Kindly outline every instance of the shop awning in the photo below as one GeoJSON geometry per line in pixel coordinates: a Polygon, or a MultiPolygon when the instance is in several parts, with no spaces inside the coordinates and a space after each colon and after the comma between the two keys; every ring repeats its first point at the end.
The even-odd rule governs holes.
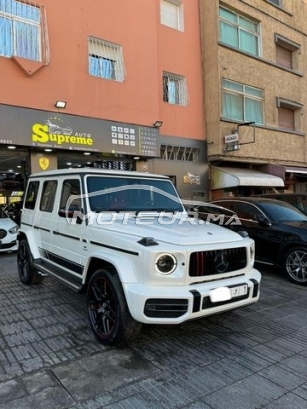
{"type": "Polygon", "coordinates": [[[288,173],[305,174],[307,174],[307,168],[303,167],[287,167],[289,166],[285,167],[285,171],[288,173]]]}
{"type": "Polygon", "coordinates": [[[254,170],[241,168],[221,167],[211,167],[211,190],[233,187],[238,186],[247,186],[270,187],[284,187],[284,182],[282,178],[269,174],[254,170]]]}

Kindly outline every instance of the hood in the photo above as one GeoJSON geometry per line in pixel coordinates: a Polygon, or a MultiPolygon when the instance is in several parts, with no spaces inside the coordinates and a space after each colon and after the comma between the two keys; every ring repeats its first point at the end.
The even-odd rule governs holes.
{"type": "Polygon", "coordinates": [[[303,229],[307,229],[307,221],[285,221],[280,224],[288,226],[291,227],[295,228],[293,229],[299,228],[303,229]]]}
{"type": "Polygon", "coordinates": [[[15,225],[16,227],[16,223],[9,218],[1,218],[0,221],[0,229],[3,229],[8,230],[14,227],[15,225]]]}
{"type": "Polygon", "coordinates": [[[98,227],[107,228],[118,233],[136,237],[136,241],[144,237],[154,237],[156,241],[179,245],[199,245],[210,242],[210,244],[236,242],[244,240],[239,234],[221,226],[210,223],[206,224],[203,220],[186,218],[164,218],[161,220],[157,217],[144,216],[140,219],[134,217],[124,220],[118,217],[112,224],[107,224],[103,226],[98,222],[94,224],[98,227]]]}

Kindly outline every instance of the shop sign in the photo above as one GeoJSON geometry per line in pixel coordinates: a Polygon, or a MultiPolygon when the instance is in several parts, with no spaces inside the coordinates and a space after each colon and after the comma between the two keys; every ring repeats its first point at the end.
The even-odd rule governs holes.
{"type": "Polygon", "coordinates": [[[0,135],[0,140],[6,141],[11,144],[50,148],[102,152],[117,154],[124,154],[148,157],[158,157],[160,148],[159,139],[160,134],[158,128],[142,126],[99,119],[59,113],[50,112],[18,107],[14,107],[0,104],[0,117],[4,119],[1,124],[0,135]]]}
{"type": "Polygon", "coordinates": [[[224,137],[224,140],[226,144],[228,143],[232,143],[237,141],[239,140],[239,136],[238,133],[233,133],[235,134],[228,135],[224,137]]]}
{"type": "Polygon", "coordinates": [[[22,197],[24,193],[24,191],[14,191],[10,193],[10,196],[15,197],[22,197]]]}
{"type": "Polygon", "coordinates": [[[183,183],[188,184],[193,184],[200,185],[201,181],[200,180],[200,176],[190,172],[187,172],[183,177],[183,183]]]}
{"type": "Polygon", "coordinates": [[[42,170],[44,170],[48,169],[50,161],[49,162],[49,158],[43,157],[41,158],[39,158],[39,165],[42,170]]]}

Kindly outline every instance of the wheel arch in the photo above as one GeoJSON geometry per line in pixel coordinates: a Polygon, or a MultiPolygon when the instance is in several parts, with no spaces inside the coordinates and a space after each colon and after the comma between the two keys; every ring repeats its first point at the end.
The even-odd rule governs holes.
{"type": "Polygon", "coordinates": [[[35,244],[35,240],[31,231],[27,231],[27,232],[20,230],[19,230],[17,234],[17,240],[19,244],[22,240],[27,240],[27,241],[29,244],[29,248],[34,259],[38,259],[40,256],[38,247],[35,244]]]}
{"type": "Polygon", "coordinates": [[[307,244],[303,242],[299,241],[295,241],[287,243],[279,249],[278,257],[277,261],[279,266],[283,267],[283,262],[287,253],[293,248],[300,247],[306,248],[307,251],[307,244]]]}
{"type": "MultiPolygon", "coordinates": [[[[109,271],[113,274],[117,274],[121,283],[130,282],[136,282],[136,278],[133,270],[131,265],[127,260],[117,256],[113,258],[107,257],[102,257],[102,255],[97,254],[93,254],[88,260],[85,269],[84,279],[81,291],[83,293],[87,292],[89,282],[93,274],[99,269],[105,269],[109,271]]],[[[124,293],[125,289],[123,285],[124,293]]]]}
{"type": "MultiPolygon", "coordinates": [[[[89,321],[93,331],[98,340],[107,345],[117,345],[128,341],[134,338],[138,334],[142,327],[142,323],[135,320],[130,312],[123,286],[118,275],[111,272],[103,268],[99,268],[90,278],[87,295],[87,304],[89,321]],[[102,282],[103,287],[98,283],[102,282]]],[[[99,259],[94,262],[102,261],[99,259]]]]}
{"type": "Polygon", "coordinates": [[[282,266],[283,273],[287,276],[289,280],[293,283],[305,286],[307,286],[307,274],[306,265],[307,245],[301,243],[297,245],[289,247],[284,257],[284,262],[282,266]]]}

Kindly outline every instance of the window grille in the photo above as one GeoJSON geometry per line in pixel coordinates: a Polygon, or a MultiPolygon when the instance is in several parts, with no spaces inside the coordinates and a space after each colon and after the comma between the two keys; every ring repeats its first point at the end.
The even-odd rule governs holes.
{"type": "Polygon", "coordinates": [[[122,82],[125,77],[125,70],[122,51],[122,46],[102,40],[96,38],[90,37],[88,42],[89,56],[89,74],[94,76],[117,81],[122,82]]]}
{"type": "MultiPolygon", "coordinates": [[[[106,169],[122,170],[126,170],[130,171],[135,170],[134,162],[124,161],[100,160],[99,160],[91,163],[92,164],[87,164],[81,167],[90,167],[106,169]]],[[[79,167],[80,165],[76,166],[73,167],[79,167]]]]}
{"type": "Polygon", "coordinates": [[[48,37],[47,22],[45,8],[32,2],[23,2],[15,0],[0,0],[0,56],[11,58],[13,56],[44,63],[46,66],[50,60],[50,50],[48,37]]]}
{"type": "Polygon", "coordinates": [[[160,151],[161,155],[161,159],[165,160],[184,161],[194,162],[198,162],[199,160],[200,155],[199,148],[186,147],[182,146],[165,145],[161,145],[160,151]]]}
{"type": "Polygon", "coordinates": [[[165,72],[163,72],[163,101],[167,102],[171,104],[175,104],[184,106],[188,105],[189,100],[188,96],[188,92],[185,77],[165,72]]]}
{"type": "Polygon", "coordinates": [[[220,20],[220,40],[224,43],[241,50],[256,56],[260,56],[260,24],[253,20],[222,7],[221,6],[219,10],[220,20]]]}

